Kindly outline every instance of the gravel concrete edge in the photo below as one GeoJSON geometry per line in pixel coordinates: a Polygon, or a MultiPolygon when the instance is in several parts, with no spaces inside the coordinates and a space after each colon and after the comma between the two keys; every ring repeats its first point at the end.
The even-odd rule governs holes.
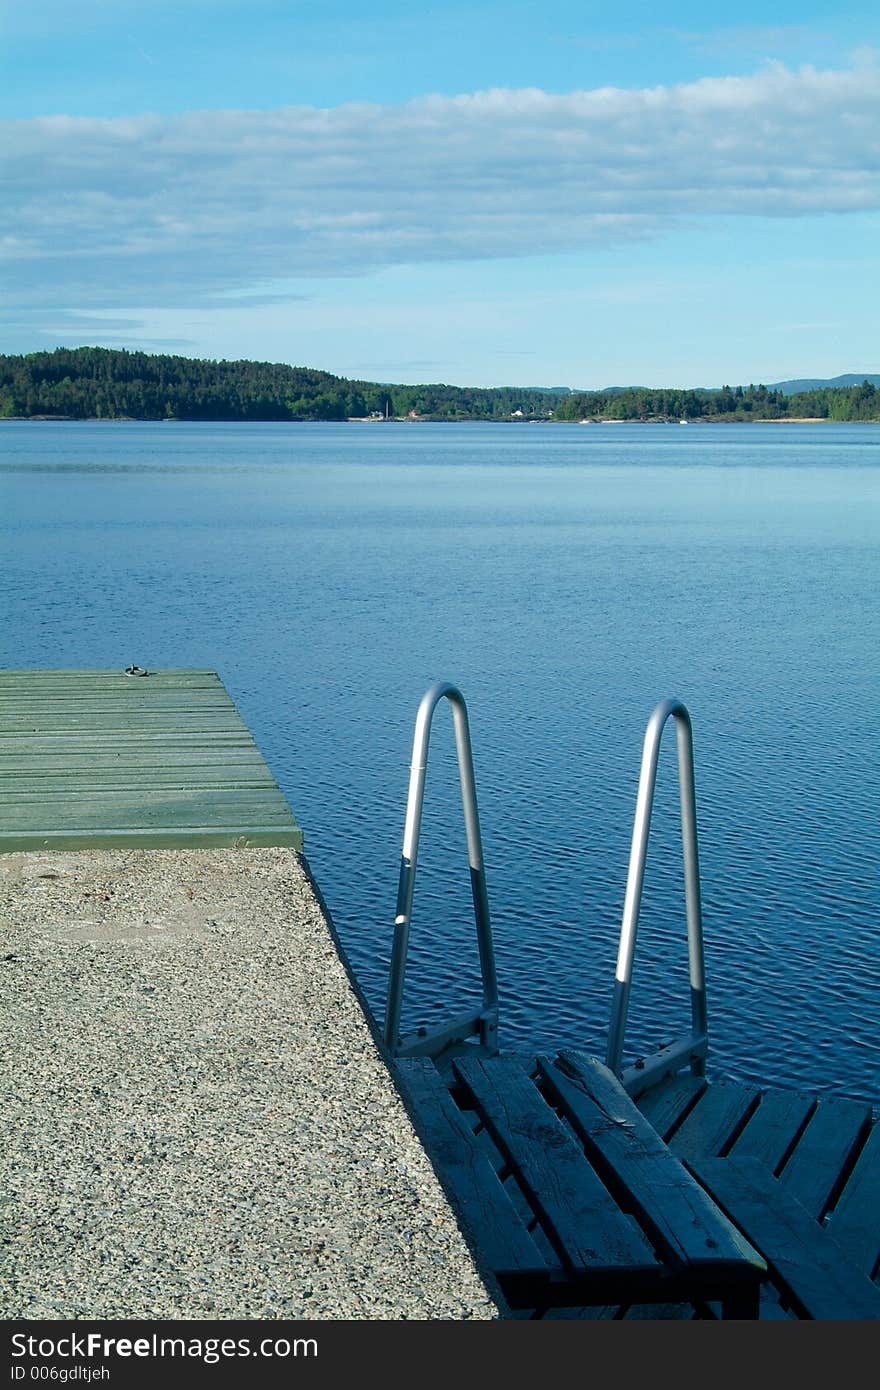
{"type": "Polygon", "coordinates": [[[112,850],[0,855],[0,1003],[5,1021],[3,1139],[0,1145],[0,1315],[6,1318],[493,1319],[499,1316],[385,1065],[304,859],[290,850],[112,850]]]}

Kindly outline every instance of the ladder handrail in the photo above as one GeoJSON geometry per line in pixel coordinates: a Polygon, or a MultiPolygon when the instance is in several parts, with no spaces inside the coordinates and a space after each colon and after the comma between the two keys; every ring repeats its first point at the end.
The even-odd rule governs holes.
{"type": "Polygon", "coordinates": [[[626,887],[607,1052],[607,1065],[635,1093],[688,1061],[694,1075],[704,1075],[708,1035],[696,812],[692,726],[689,712],[681,701],[672,697],[657,705],[649,718],[644,741],[626,887]],[[692,1033],[660,1050],[653,1059],[644,1060],[623,1074],[622,1057],[640,906],[645,873],[649,832],[662,734],[670,716],[675,722],[676,732],[691,1001],[692,1033]]]}
{"type": "Polygon", "coordinates": [[[388,988],[384,1040],[394,1056],[435,1053],[447,1045],[478,1033],[485,1050],[497,1050],[498,992],[467,709],[462,693],[449,682],[437,681],[426,691],[418,708],[414,734],[388,988]],[[424,1028],[412,1039],[400,1039],[399,1031],[412,909],[431,726],[435,709],[443,697],[449,701],[452,712],[483,988],[483,1008],[478,1012],[428,1033],[424,1028]]]}

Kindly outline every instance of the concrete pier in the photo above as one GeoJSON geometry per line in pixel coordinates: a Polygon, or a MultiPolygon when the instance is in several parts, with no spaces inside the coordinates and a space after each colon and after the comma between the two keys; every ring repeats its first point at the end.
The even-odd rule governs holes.
{"type": "Polygon", "coordinates": [[[499,1316],[385,1067],[301,859],[293,848],[254,848],[53,850],[0,854],[0,1002],[4,1023],[0,1215],[4,1253],[0,1273],[0,1316],[16,1318],[85,1319],[491,1319],[499,1316]]]}

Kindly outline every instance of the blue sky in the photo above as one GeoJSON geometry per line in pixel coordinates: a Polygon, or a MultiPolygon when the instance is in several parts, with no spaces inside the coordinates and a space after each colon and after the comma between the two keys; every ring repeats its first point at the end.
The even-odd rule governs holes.
{"type": "Polygon", "coordinates": [[[3,0],[0,89],[4,186],[2,350],[13,352],[91,343],[201,356],[285,361],[374,380],[598,386],[626,383],[708,385],[880,370],[876,339],[880,249],[880,17],[877,7],[746,3],[719,20],[703,4],[479,3],[353,5],[345,0],[112,0],[32,0],[26,7],[3,0]]]}

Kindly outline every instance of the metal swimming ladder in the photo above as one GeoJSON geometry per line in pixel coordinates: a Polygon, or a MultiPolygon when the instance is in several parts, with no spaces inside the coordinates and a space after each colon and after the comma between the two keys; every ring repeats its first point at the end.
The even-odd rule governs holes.
{"type": "MultiPolygon", "coordinates": [[[[384,1040],[393,1057],[437,1056],[476,1035],[479,1051],[491,1055],[498,1051],[498,993],[467,711],[462,693],[448,682],[437,682],[424,694],[416,717],[388,988],[384,1040]],[[444,696],[452,708],[483,989],[483,1008],[429,1031],[425,1027],[403,1038],[399,1032],[431,724],[435,709],[444,696]]],[[[650,717],[645,734],[624,903],[606,1061],[631,1095],[635,1096],[689,1064],[693,1075],[704,1075],[708,1036],[694,774],[692,727],[687,707],[678,699],[667,699],[656,706],[650,717]],[[692,1023],[691,1032],[624,1069],[622,1058],[660,745],[665,726],[671,717],[676,725],[692,1023]]]]}
{"type": "Polygon", "coordinates": [[[440,681],[431,686],[422,698],[416,717],[391,958],[384,1035],[386,1045],[394,1057],[435,1056],[476,1035],[480,1052],[490,1056],[498,1051],[498,992],[467,710],[463,695],[453,684],[440,681]],[[399,1031],[425,783],[431,722],[437,705],[445,696],[452,710],[482,980],[483,1008],[428,1031],[425,1027],[402,1039],[399,1031]]]}
{"type": "Polygon", "coordinates": [[[682,701],[669,698],[656,706],[649,719],[644,741],[623,912],[606,1062],[633,1097],[689,1064],[693,1075],[704,1076],[708,1036],[696,813],[692,728],[690,716],[682,701]],[[692,1031],[624,1070],[621,1065],[641,899],[660,744],[668,718],[674,719],[676,729],[692,1021],[692,1031]]]}

